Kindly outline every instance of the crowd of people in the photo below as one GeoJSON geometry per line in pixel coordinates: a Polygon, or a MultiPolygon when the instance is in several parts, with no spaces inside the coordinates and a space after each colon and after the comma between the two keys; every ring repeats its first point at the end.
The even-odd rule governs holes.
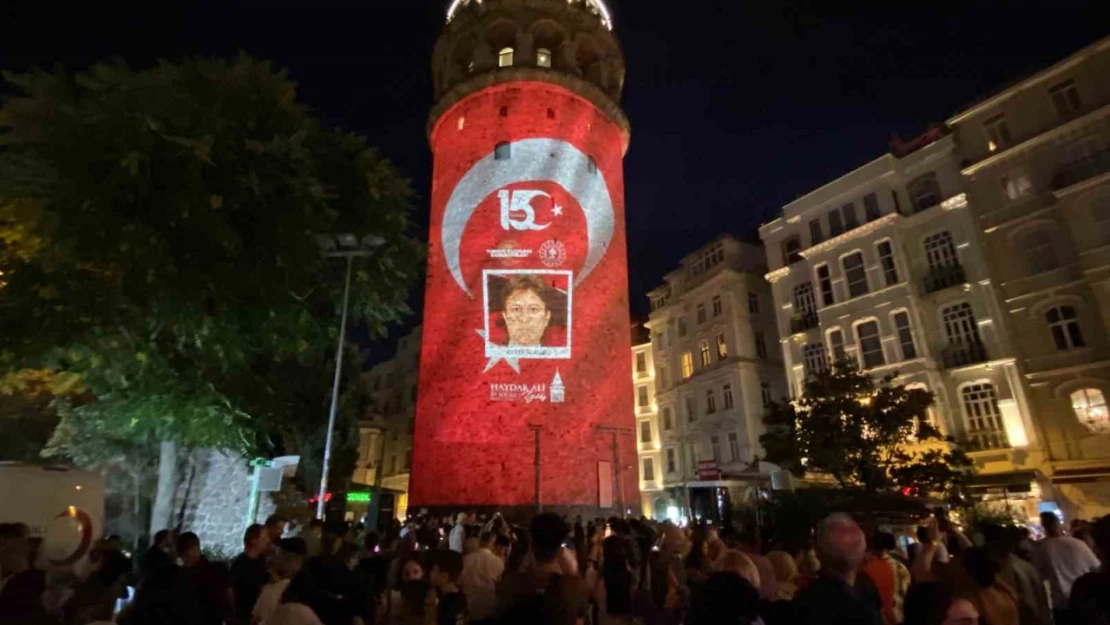
{"type": "Polygon", "coordinates": [[[0,524],[0,624],[82,625],[112,623],[127,625],[458,625],[474,624],[639,625],[1110,625],[1110,517],[1074,526],[1068,536],[1055,514],[1042,514],[1043,538],[1033,542],[1022,528],[988,525],[978,528],[971,540],[940,509],[918,527],[912,544],[860,522],[848,514],[831,514],[804,540],[778,540],[766,549],[756,529],[700,525],[684,528],[668,522],[615,518],[572,522],[550,512],[533,517],[528,527],[513,526],[497,515],[484,524],[465,512],[452,519],[418,518],[380,534],[344,524],[315,522],[293,530],[277,515],[244,531],[242,552],[228,563],[207,560],[196,533],[158,532],[151,547],[132,561],[114,536],[96,544],[84,573],[65,579],[34,569],[34,543],[23,525],[0,524]]]}

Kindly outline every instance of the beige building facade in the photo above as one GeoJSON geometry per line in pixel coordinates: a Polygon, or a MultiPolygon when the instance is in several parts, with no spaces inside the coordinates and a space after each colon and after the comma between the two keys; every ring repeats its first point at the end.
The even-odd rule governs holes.
{"type": "Polygon", "coordinates": [[[948,121],[963,158],[961,173],[983,248],[1034,417],[1030,438],[1037,441],[1044,455],[1039,468],[1046,503],[1058,505],[1067,517],[1089,517],[1110,513],[1110,424],[1106,399],[1110,394],[1110,343],[1106,332],[1110,321],[1110,38],[1105,38],[955,115],[948,121]]]}
{"type": "Polygon", "coordinates": [[[775,349],[776,332],[774,308],[769,284],[763,278],[766,268],[762,247],[722,235],[683,259],[679,268],[665,276],[664,283],[650,292],[649,342],[633,349],[636,389],[647,386],[650,405],[637,408],[640,423],[641,481],[644,513],[657,519],[686,517],[691,509],[693,490],[699,489],[713,497],[723,489],[735,500],[749,497],[752,489],[766,484],[769,476],[759,471],[758,457],[762,455],[759,438],[763,431],[762,413],[770,401],[787,393],[779,350],[775,349]],[[646,354],[647,372],[640,373],[639,354],[646,354]],[[651,459],[652,479],[646,480],[645,461],[651,459]]]}

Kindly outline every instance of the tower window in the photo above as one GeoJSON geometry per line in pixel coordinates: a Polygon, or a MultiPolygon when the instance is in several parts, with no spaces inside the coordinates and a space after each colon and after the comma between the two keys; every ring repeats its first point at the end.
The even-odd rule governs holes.
{"type": "Polygon", "coordinates": [[[593,174],[597,174],[597,165],[595,160],[591,155],[588,159],[588,164],[587,168],[589,173],[593,174]]]}
{"type": "Polygon", "coordinates": [[[550,50],[541,47],[537,52],[537,66],[547,68],[551,68],[552,58],[550,50]]]}
{"type": "Polygon", "coordinates": [[[499,53],[499,67],[509,67],[513,65],[514,61],[514,50],[510,47],[505,47],[499,53]]]}
{"type": "Polygon", "coordinates": [[[547,118],[550,119],[555,119],[555,113],[554,109],[550,108],[548,109],[547,110],[547,118]]]}
{"type": "Polygon", "coordinates": [[[509,160],[511,156],[511,144],[508,142],[500,142],[495,147],[495,160],[509,160]]]}
{"type": "Polygon", "coordinates": [[[508,110],[509,110],[507,106],[502,106],[500,109],[500,116],[503,117],[507,117],[508,115],[508,110]]]}

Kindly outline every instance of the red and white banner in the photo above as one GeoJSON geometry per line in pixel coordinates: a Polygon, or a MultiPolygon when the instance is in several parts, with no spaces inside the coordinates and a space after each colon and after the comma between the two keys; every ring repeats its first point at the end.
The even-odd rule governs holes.
{"type": "MultiPolygon", "coordinates": [[[[602,425],[633,429],[633,416],[622,159],[626,140],[620,128],[590,102],[563,88],[544,83],[510,83],[470,94],[441,116],[431,135],[434,159],[430,243],[410,506],[525,505],[537,500],[534,462],[537,439],[540,450],[540,501],[553,505],[599,505],[598,461],[613,462],[612,433],[597,429],[602,425]]],[[[633,467],[617,486],[625,502],[637,501],[635,445],[629,433],[619,464],[633,467]]]]}

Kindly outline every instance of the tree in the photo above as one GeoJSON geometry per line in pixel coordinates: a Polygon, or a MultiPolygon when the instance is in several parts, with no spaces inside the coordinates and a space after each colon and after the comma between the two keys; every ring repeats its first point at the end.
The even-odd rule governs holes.
{"type": "MultiPolygon", "coordinates": [[[[273,448],[274,423],[289,423],[292,407],[275,400],[280,382],[268,378],[277,362],[313,368],[311,379],[329,378],[345,268],[320,256],[314,233],[376,233],[388,242],[370,258],[358,261],[351,290],[351,319],[377,333],[406,313],[406,290],[418,276],[421,248],[407,233],[413,192],[385,158],[366,146],[365,138],[324,128],[296,98],[295,85],[267,64],[242,56],[232,61],[198,60],[134,71],[119,62],[101,63],[82,73],[36,71],[3,77],[18,91],[0,110],[0,376],[37,368],[74,377],[87,401],[56,401],[61,419],[53,447],[87,463],[161,448],[160,473],[174,470],[175,446],[208,446],[257,453],[273,448]]],[[[168,493],[159,493],[163,508],[154,516],[166,518],[168,493]]],[[[312,390],[324,404],[329,387],[325,384],[312,390]]]]}
{"type": "Polygon", "coordinates": [[[760,437],[769,461],[800,477],[810,472],[830,475],[842,487],[860,487],[868,491],[900,491],[906,494],[942,494],[956,501],[965,494],[972,464],[967,455],[929,423],[926,410],[933,402],[932,394],[924,390],[892,384],[896,374],[887,375],[877,385],[870,375],[857,371],[850,363],[837,363],[832,370],[807,378],[803,395],[794,401],[773,404],[764,419],[767,431],[760,437]]]}

